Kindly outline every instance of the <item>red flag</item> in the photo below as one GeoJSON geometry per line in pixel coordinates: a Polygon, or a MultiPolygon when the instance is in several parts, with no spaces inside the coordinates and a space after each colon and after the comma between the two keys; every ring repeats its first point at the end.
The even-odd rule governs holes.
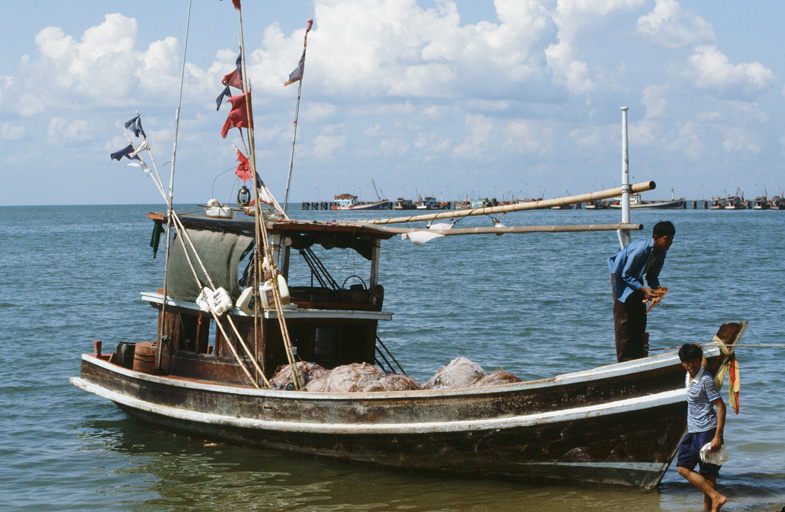
{"type": "Polygon", "coordinates": [[[253,121],[251,97],[250,98],[250,91],[246,93],[230,97],[229,101],[231,102],[232,108],[225,123],[221,131],[221,135],[224,139],[227,136],[229,129],[233,127],[242,128],[249,128],[253,128],[253,121]],[[250,113],[250,124],[249,121],[249,111],[250,113]],[[247,109],[246,106],[246,97],[247,99],[247,109]]]}
{"type": "Polygon", "coordinates": [[[237,155],[237,161],[240,162],[237,166],[235,173],[243,182],[250,180],[253,176],[250,167],[248,159],[243,154],[240,150],[236,148],[237,155]]]}
{"type": "Polygon", "coordinates": [[[240,10],[241,10],[241,0],[232,0],[233,6],[234,4],[235,9],[240,10]]]}
{"type": "Polygon", "coordinates": [[[222,84],[226,86],[230,86],[243,91],[243,86],[241,73],[239,69],[235,69],[230,73],[224,76],[222,80],[222,84]]]}
{"type": "Polygon", "coordinates": [[[235,70],[224,76],[222,80],[222,84],[226,86],[230,86],[238,89],[243,90],[242,73],[242,54],[239,54],[236,60],[236,66],[235,70]]]}

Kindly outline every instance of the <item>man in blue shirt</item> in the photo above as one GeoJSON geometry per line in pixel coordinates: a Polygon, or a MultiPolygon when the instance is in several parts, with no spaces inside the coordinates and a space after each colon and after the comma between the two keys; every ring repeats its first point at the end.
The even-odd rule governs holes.
{"type": "Polygon", "coordinates": [[[614,305],[613,310],[617,358],[619,362],[646,357],[649,352],[645,341],[646,315],[644,300],[659,297],[655,290],[660,288],[658,277],[663,266],[666,254],[672,243],[676,227],[669,221],[662,221],[654,225],[652,238],[642,239],[630,243],[608,260],[614,297],[614,305]],[[644,275],[649,286],[644,286],[644,275]]]}

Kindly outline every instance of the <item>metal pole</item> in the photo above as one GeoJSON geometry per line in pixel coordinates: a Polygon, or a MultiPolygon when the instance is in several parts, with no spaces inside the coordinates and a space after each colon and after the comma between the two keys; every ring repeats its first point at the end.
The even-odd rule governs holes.
{"type": "MultiPolygon", "coordinates": [[[[628,130],[627,117],[628,107],[621,107],[622,113],[622,192],[621,196],[622,216],[621,222],[625,224],[630,224],[630,190],[629,167],[628,130]]],[[[622,248],[631,242],[631,238],[629,230],[618,229],[618,233],[619,241],[622,248]]]]}

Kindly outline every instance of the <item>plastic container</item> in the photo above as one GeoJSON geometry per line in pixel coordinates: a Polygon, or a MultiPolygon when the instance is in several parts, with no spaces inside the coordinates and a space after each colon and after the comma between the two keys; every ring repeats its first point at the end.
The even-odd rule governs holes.
{"type": "MultiPolygon", "coordinates": [[[[272,280],[267,280],[264,284],[260,285],[260,293],[263,309],[275,309],[275,305],[273,291],[273,284],[272,280]]],[[[286,281],[282,275],[277,275],[277,282],[282,306],[289,304],[291,300],[289,290],[286,281]]]]}
{"type": "Polygon", "coordinates": [[[205,287],[202,292],[196,300],[197,304],[201,310],[206,312],[213,311],[216,315],[221,316],[233,306],[233,302],[228,292],[222,287],[215,290],[205,287]]]}
{"type": "Polygon", "coordinates": [[[242,292],[240,296],[236,302],[236,307],[240,310],[247,315],[253,315],[254,311],[253,288],[251,285],[242,292]]]}

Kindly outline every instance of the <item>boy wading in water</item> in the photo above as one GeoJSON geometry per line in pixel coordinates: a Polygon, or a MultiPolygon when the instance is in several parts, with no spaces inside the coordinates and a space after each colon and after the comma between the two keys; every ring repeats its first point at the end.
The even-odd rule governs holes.
{"type": "Polygon", "coordinates": [[[677,467],[679,474],[704,493],[704,511],[718,512],[728,499],[716,490],[716,479],[720,466],[704,462],[700,459],[700,451],[703,446],[711,442],[711,452],[719,450],[723,443],[723,436],[726,414],[726,407],[709,372],[702,366],[703,356],[702,348],[695,344],[684,344],[679,351],[679,357],[683,366],[688,373],[686,379],[688,410],[688,433],[679,445],[677,467]],[[699,464],[700,472],[692,471],[699,464]],[[715,412],[713,406],[718,410],[715,412]]]}

